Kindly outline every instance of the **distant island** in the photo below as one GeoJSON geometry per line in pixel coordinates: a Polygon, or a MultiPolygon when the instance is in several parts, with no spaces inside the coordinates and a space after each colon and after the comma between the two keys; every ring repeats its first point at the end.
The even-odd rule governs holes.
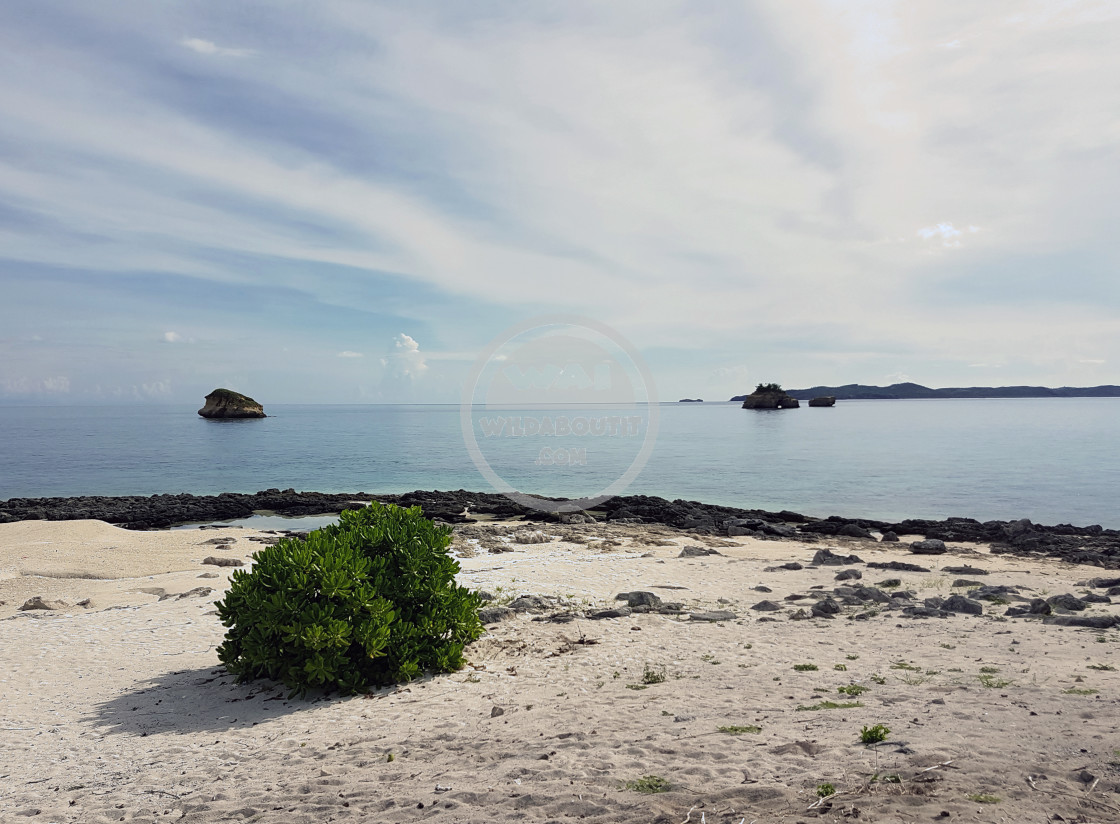
{"type": "MultiPolygon", "coordinates": [[[[831,396],[839,400],[955,398],[1034,398],[1057,397],[1120,397],[1120,386],[1108,385],[1081,388],[1075,387],[1052,388],[1036,386],[976,387],[933,389],[914,383],[906,382],[883,387],[857,384],[838,386],[817,386],[806,389],[787,390],[788,395],[803,401],[822,396],[831,396]]],[[[733,402],[743,402],[749,395],[738,395],[729,399],[733,402]]]]}
{"type": "Polygon", "coordinates": [[[198,410],[198,414],[204,418],[211,419],[243,419],[262,418],[267,417],[260,403],[245,395],[223,388],[218,388],[206,396],[204,407],[198,410]]]}
{"type": "Polygon", "coordinates": [[[703,399],[695,398],[683,398],[678,401],[678,403],[703,403],[703,399]]]}

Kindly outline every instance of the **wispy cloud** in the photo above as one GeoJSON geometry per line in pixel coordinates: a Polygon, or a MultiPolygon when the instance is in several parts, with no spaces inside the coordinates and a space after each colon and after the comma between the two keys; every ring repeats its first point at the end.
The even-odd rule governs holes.
{"type": "Polygon", "coordinates": [[[349,350],[345,350],[337,353],[335,357],[342,358],[359,358],[364,357],[363,353],[349,350]]]}
{"type": "Polygon", "coordinates": [[[182,336],[173,331],[168,331],[163,333],[162,338],[163,342],[172,343],[182,342],[183,340],[182,336]]]}
{"type": "Polygon", "coordinates": [[[200,54],[228,57],[247,57],[256,54],[254,50],[242,48],[232,48],[219,46],[213,42],[205,39],[186,37],[179,41],[181,45],[200,54]]]}

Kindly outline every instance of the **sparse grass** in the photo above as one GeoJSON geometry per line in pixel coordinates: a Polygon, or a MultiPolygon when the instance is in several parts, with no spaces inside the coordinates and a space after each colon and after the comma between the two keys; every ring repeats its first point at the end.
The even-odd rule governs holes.
{"type": "Polygon", "coordinates": [[[1000,803],[1002,799],[998,796],[991,794],[979,793],[968,794],[967,798],[971,801],[984,804],[993,804],[1000,803]]]}
{"type": "Polygon", "coordinates": [[[626,687],[627,689],[636,690],[643,690],[648,689],[648,685],[644,684],[627,684],[626,687]]]}
{"type": "Polygon", "coordinates": [[[667,680],[666,667],[663,665],[656,669],[647,664],[644,668],[642,678],[642,683],[648,685],[662,683],[667,680]]]}
{"type": "Polygon", "coordinates": [[[905,670],[919,672],[921,671],[921,667],[915,666],[901,660],[891,664],[889,668],[896,670],[905,670]]]}
{"type": "Polygon", "coordinates": [[[761,727],[754,725],[727,725],[718,727],[717,731],[734,735],[738,735],[746,733],[753,734],[761,733],[761,727]]]}
{"type": "Polygon", "coordinates": [[[710,654],[705,654],[701,656],[701,660],[714,665],[718,665],[722,663],[721,661],[717,659],[714,655],[710,654]]]}
{"type": "Polygon", "coordinates": [[[860,732],[860,739],[861,743],[868,745],[885,741],[891,731],[884,724],[877,724],[870,727],[865,725],[860,732]]]}
{"type": "Polygon", "coordinates": [[[671,716],[674,714],[670,712],[662,709],[661,714],[663,716],[671,716]]]}
{"type": "Polygon", "coordinates": [[[992,674],[999,673],[1000,671],[999,667],[989,666],[984,666],[979,669],[980,673],[988,674],[992,674]]]}
{"type": "Polygon", "coordinates": [[[621,677],[621,673],[617,670],[613,672],[612,677],[614,679],[618,679],[621,677]]]}
{"type": "Polygon", "coordinates": [[[844,664],[835,664],[834,666],[834,670],[841,671],[847,671],[848,667],[844,664]]]}
{"type": "Polygon", "coordinates": [[[1002,688],[1010,685],[1012,682],[1006,679],[998,678],[991,674],[985,674],[978,675],[978,680],[983,687],[997,689],[1002,688]]]}
{"type": "Polygon", "coordinates": [[[823,783],[818,785],[816,789],[817,797],[824,798],[834,795],[836,792],[834,785],[830,783],[823,783]]]}
{"type": "Polygon", "coordinates": [[[865,706],[860,702],[856,701],[852,702],[834,702],[829,700],[825,700],[816,704],[798,706],[795,711],[814,711],[832,709],[842,709],[859,708],[865,706]]]}
{"type": "Polygon", "coordinates": [[[838,693],[850,696],[855,697],[867,691],[868,687],[858,684],[848,684],[850,685],[842,686],[837,688],[838,693]]]}
{"type": "Polygon", "coordinates": [[[878,782],[882,783],[901,784],[902,782],[901,776],[897,774],[891,774],[883,775],[876,773],[869,778],[869,783],[874,783],[878,782]]]}
{"type": "Polygon", "coordinates": [[[938,646],[945,649],[952,650],[956,649],[956,645],[951,644],[943,642],[938,646]]]}
{"type": "Polygon", "coordinates": [[[928,676],[909,672],[905,674],[897,677],[900,681],[908,685],[915,686],[924,684],[928,680],[928,676]]]}
{"type": "Polygon", "coordinates": [[[872,674],[868,679],[877,684],[882,685],[886,684],[886,678],[877,674],[872,674]]]}
{"type": "Polygon", "coordinates": [[[807,671],[818,671],[818,666],[814,664],[808,663],[804,663],[802,664],[797,664],[793,665],[793,669],[800,672],[807,671]]]}
{"type": "Polygon", "coordinates": [[[639,779],[627,781],[624,785],[626,789],[645,794],[653,794],[665,792],[669,790],[671,786],[667,780],[657,775],[648,775],[639,779]]]}
{"type": "Polygon", "coordinates": [[[1091,664],[1086,666],[1088,669],[1102,671],[1116,671],[1116,667],[1108,664],[1091,664]]]}
{"type": "Polygon", "coordinates": [[[1078,695],[1085,696],[1098,694],[1098,690],[1089,688],[1071,688],[1063,690],[1064,694],[1078,695]]]}
{"type": "Polygon", "coordinates": [[[857,660],[860,656],[857,654],[849,654],[845,656],[846,660],[857,660]]]}

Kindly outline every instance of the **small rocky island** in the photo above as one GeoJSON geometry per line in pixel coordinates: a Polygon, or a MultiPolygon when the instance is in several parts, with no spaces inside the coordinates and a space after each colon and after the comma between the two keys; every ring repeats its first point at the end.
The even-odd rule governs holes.
{"type": "Polygon", "coordinates": [[[208,419],[235,419],[262,418],[266,417],[261,404],[249,397],[224,388],[218,388],[205,397],[205,406],[197,411],[199,415],[208,419]]]}
{"type": "Polygon", "coordinates": [[[680,403],[703,403],[703,399],[697,398],[683,398],[678,401],[680,403]]]}
{"type": "Polygon", "coordinates": [[[743,400],[742,409],[776,409],[799,408],[798,400],[785,392],[779,384],[775,383],[764,384],[760,383],[752,394],[746,396],[743,400]]]}
{"type": "Polygon", "coordinates": [[[831,407],[835,405],[836,400],[835,396],[819,396],[810,399],[808,405],[811,407],[831,407]]]}

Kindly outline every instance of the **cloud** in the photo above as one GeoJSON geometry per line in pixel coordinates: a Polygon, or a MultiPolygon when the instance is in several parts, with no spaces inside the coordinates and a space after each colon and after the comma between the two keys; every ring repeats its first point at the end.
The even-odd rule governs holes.
{"type": "Polygon", "coordinates": [[[950,41],[939,44],[939,48],[950,50],[956,50],[962,48],[964,44],[958,38],[950,41]]]}
{"type": "Polygon", "coordinates": [[[420,379],[428,370],[425,356],[420,352],[420,347],[416,340],[404,333],[399,333],[394,339],[389,352],[381,362],[386,369],[385,377],[387,381],[398,383],[412,383],[420,379]]]}
{"type": "Polygon", "coordinates": [[[168,331],[163,333],[162,340],[168,343],[173,343],[182,342],[183,338],[177,333],[173,331],[168,331]]]}
{"type": "Polygon", "coordinates": [[[70,392],[70,379],[66,376],[55,376],[38,379],[31,379],[22,376],[17,378],[9,378],[2,381],[4,393],[10,395],[53,395],[66,394],[70,392]]]}
{"type": "Polygon", "coordinates": [[[198,38],[184,38],[179,41],[181,45],[200,54],[233,57],[247,57],[256,54],[255,50],[240,48],[231,48],[218,46],[214,42],[198,38]]]}
{"type": "Polygon", "coordinates": [[[1108,362],[1104,359],[1098,358],[1082,358],[1077,361],[1080,363],[1090,365],[1102,365],[1108,362]]]}
{"type": "Polygon", "coordinates": [[[341,358],[359,358],[364,357],[364,353],[348,350],[337,352],[336,357],[341,358]]]}

